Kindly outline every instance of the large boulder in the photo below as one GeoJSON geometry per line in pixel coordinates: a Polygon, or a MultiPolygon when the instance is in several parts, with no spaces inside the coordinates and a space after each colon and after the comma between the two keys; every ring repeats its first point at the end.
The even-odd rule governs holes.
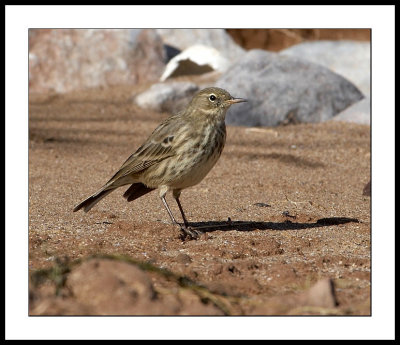
{"type": "Polygon", "coordinates": [[[296,57],[320,64],[341,75],[356,85],[365,96],[369,96],[370,92],[370,42],[364,42],[344,40],[342,41],[322,41],[306,42],[298,44],[281,51],[280,54],[296,57]]]}
{"type": "Polygon", "coordinates": [[[251,126],[274,126],[287,123],[310,122],[319,122],[328,120],[346,108],[364,97],[360,91],[350,82],[341,76],[320,65],[297,58],[261,50],[252,50],[247,53],[235,64],[216,82],[216,86],[226,89],[235,97],[246,98],[249,102],[240,104],[229,110],[227,117],[227,124],[251,126]]]}
{"type": "Polygon", "coordinates": [[[337,121],[357,123],[361,124],[370,125],[371,121],[370,108],[371,106],[369,97],[367,97],[352,105],[332,118],[332,121],[337,121]]]}
{"type": "Polygon", "coordinates": [[[44,92],[48,91],[63,92],[91,87],[107,86],[119,84],[135,84],[139,82],[149,82],[158,80],[165,68],[165,52],[162,40],[154,29],[30,29],[29,34],[29,88],[31,92],[44,92]]]}

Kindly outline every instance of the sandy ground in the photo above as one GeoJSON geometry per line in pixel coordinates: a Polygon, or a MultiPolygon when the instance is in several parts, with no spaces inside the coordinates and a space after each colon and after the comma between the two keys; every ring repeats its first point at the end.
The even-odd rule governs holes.
{"type": "MultiPolygon", "coordinates": [[[[172,225],[157,193],[151,193],[129,204],[122,198],[123,188],[107,196],[90,213],[72,212],[73,207],[102,186],[167,115],[141,110],[132,103],[132,88],[118,87],[111,89],[100,89],[61,95],[31,95],[29,106],[29,222],[30,315],[120,315],[124,314],[201,315],[370,315],[370,238],[371,232],[370,197],[365,187],[370,180],[370,127],[340,122],[292,125],[275,128],[227,127],[227,142],[221,158],[206,178],[198,185],[183,191],[181,201],[190,221],[205,232],[198,240],[182,240],[180,230],[172,225]]],[[[178,218],[179,212],[172,198],[168,196],[169,204],[178,218]]]]}

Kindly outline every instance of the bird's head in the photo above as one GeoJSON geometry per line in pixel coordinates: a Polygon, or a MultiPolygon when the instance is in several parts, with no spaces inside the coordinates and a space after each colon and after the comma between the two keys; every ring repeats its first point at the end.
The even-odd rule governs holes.
{"type": "Polygon", "coordinates": [[[201,116],[203,114],[214,117],[225,117],[226,112],[231,105],[237,103],[246,102],[246,100],[241,98],[235,98],[230,95],[226,90],[220,88],[214,87],[209,87],[211,88],[206,88],[200,91],[194,96],[189,105],[190,112],[198,114],[197,116],[201,116]]]}

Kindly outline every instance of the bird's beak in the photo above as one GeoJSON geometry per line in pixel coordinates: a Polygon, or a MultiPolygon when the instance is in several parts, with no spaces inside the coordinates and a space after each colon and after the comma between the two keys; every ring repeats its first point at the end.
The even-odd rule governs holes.
{"type": "Polygon", "coordinates": [[[226,102],[225,103],[229,104],[229,105],[237,103],[246,102],[248,101],[246,99],[238,98],[233,98],[229,100],[224,101],[226,102]]]}

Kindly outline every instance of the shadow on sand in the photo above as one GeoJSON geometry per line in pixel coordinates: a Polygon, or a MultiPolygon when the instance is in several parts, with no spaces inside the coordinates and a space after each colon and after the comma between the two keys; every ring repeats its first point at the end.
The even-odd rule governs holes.
{"type": "Polygon", "coordinates": [[[289,230],[298,230],[344,224],[352,222],[355,223],[359,223],[359,220],[354,218],[338,217],[332,217],[330,218],[323,218],[319,219],[314,223],[297,223],[289,220],[282,222],[263,222],[241,221],[225,221],[193,222],[189,223],[190,227],[195,230],[198,230],[202,232],[210,232],[219,230],[226,231],[234,230],[239,231],[268,230],[276,230],[280,231],[289,230]]]}

